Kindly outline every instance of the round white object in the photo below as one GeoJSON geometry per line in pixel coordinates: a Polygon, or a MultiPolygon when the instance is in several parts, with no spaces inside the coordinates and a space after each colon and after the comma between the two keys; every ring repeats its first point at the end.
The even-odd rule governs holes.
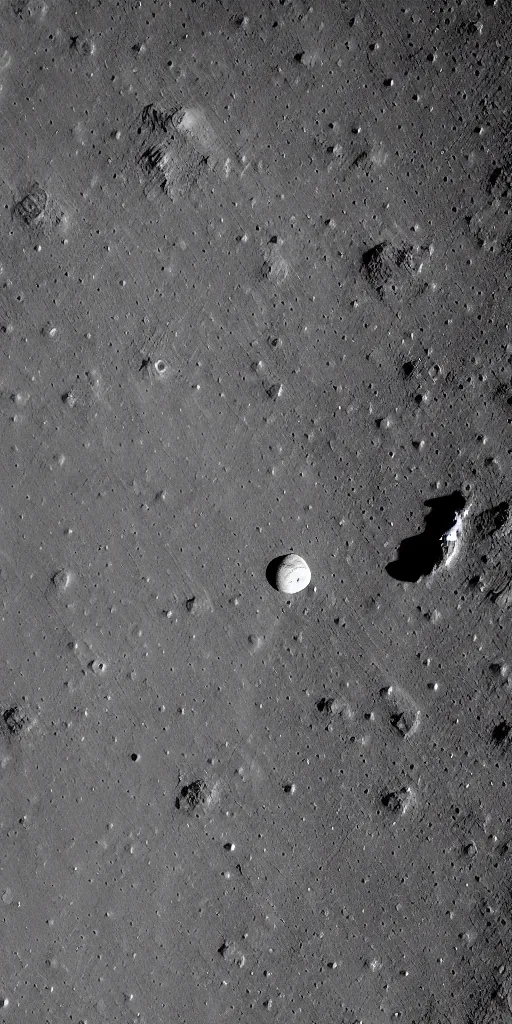
{"type": "Polygon", "coordinates": [[[278,591],[289,594],[298,592],[306,588],[309,584],[311,580],[311,572],[307,563],[300,555],[293,553],[289,553],[282,558],[276,573],[276,586],[278,591]]]}

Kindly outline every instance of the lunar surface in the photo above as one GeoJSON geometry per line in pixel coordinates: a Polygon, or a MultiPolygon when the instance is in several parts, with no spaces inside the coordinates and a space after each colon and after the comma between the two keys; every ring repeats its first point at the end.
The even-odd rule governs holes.
{"type": "Polygon", "coordinates": [[[1,857],[0,1023],[22,1024],[511,1024],[512,453],[512,167],[510,147],[512,20],[508,0],[374,0],[254,0],[244,6],[233,0],[4,0],[0,6],[1,227],[0,280],[0,623],[2,667],[0,719],[1,857]],[[268,584],[268,565],[284,552],[298,552],[312,572],[311,585],[291,594],[268,584]]]}

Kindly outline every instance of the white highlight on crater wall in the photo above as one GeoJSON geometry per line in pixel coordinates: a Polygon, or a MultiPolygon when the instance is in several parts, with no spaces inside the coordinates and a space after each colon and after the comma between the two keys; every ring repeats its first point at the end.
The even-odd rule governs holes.
{"type": "Polygon", "coordinates": [[[465,521],[471,509],[470,504],[461,511],[455,514],[455,523],[446,533],[443,538],[443,548],[446,553],[443,562],[447,568],[456,560],[461,548],[464,530],[465,521]]]}

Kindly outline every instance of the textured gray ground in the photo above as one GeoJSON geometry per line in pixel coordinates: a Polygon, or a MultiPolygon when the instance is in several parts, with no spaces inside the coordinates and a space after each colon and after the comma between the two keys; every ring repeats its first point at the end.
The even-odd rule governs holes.
{"type": "Polygon", "coordinates": [[[512,22],[508,3],[345,2],[159,2],[3,0],[0,51],[1,641],[1,1020],[79,1024],[214,1024],[218,1022],[500,1024],[512,1021],[510,751],[512,675],[509,671],[512,594],[510,253],[512,248],[510,126],[512,22]],[[291,597],[277,593],[265,579],[269,561],[289,549],[300,552],[312,569],[311,587],[291,597]]]}

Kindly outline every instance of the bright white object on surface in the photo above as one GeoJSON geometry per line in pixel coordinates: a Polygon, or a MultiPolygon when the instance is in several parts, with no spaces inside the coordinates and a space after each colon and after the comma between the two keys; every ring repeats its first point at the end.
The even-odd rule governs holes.
{"type": "Polygon", "coordinates": [[[301,556],[294,553],[289,553],[283,557],[276,574],[276,586],[279,591],[285,593],[290,594],[298,592],[306,588],[309,584],[311,580],[311,572],[306,562],[301,556]]]}

